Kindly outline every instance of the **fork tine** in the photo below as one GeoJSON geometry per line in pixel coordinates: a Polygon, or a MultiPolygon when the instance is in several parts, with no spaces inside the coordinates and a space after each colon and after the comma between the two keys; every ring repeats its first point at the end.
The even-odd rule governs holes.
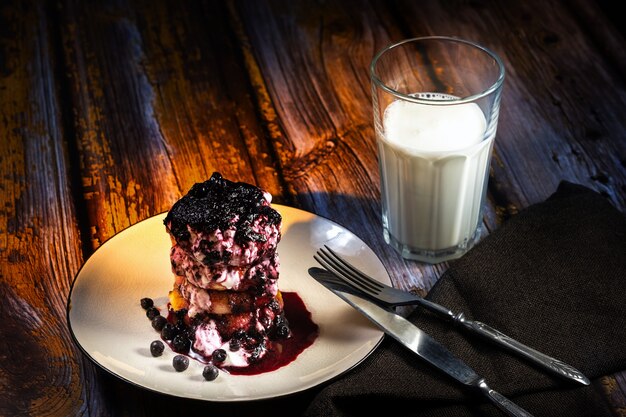
{"type": "Polygon", "coordinates": [[[320,283],[328,288],[338,290],[359,296],[367,296],[371,297],[371,295],[362,291],[358,288],[352,285],[348,282],[342,278],[338,277],[335,273],[329,270],[318,268],[310,268],[309,270],[310,274],[312,269],[318,269],[325,272],[325,275],[321,275],[316,273],[312,273],[312,276],[320,283]]]}
{"type": "Polygon", "coordinates": [[[328,254],[322,251],[320,256],[323,256],[327,263],[331,264],[332,267],[340,273],[341,278],[347,281],[352,285],[357,286],[365,291],[378,295],[379,289],[367,283],[362,281],[359,277],[350,270],[345,267],[339,263],[335,262],[328,254]]]}
{"type": "Polygon", "coordinates": [[[358,275],[360,281],[364,284],[370,285],[378,291],[381,291],[385,286],[373,278],[367,275],[355,267],[347,261],[326,245],[324,246],[328,253],[330,253],[335,261],[339,263],[343,266],[351,271],[352,275],[358,275]]]}
{"type": "Polygon", "coordinates": [[[329,268],[326,269],[332,268],[332,271],[351,285],[370,295],[377,296],[380,294],[381,289],[374,286],[360,278],[353,270],[349,269],[344,265],[338,262],[329,254],[327,250],[320,248],[317,253],[319,257],[325,261],[325,265],[329,268]]]}
{"type": "Polygon", "coordinates": [[[326,250],[320,248],[320,253],[325,257],[326,261],[332,264],[337,269],[341,271],[344,278],[354,285],[357,285],[375,295],[378,295],[382,289],[368,281],[361,278],[359,271],[344,262],[341,262],[341,258],[332,252],[330,252],[330,248],[326,247],[326,250]]]}
{"type": "Polygon", "coordinates": [[[372,289],[371,287],[360,284],[359,281],[353,279],[341,266],[336,264],[324,251],[318,250],[316,255],[314,255],[314,259],[318,261],[323,267],[330,271],[347,284],[352,286],[365,293],[371,295],[377,295],[378,291],[372,289]]]}

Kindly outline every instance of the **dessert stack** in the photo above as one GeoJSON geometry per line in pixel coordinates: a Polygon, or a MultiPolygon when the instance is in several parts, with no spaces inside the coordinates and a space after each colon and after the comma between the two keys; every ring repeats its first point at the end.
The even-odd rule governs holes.
{"type": "Polygon", "coordinates": [[[283,310],[283,302],[277,283],[279,276],[279,260],[276,248],[281,236],[281,216],[271,205],[271,195],[259,188],[250,184],[226,180],[217,172],[207,181],[195,184],[185,196],[175,203],[165,218],[164,223],[173,243],[170,253],[172,269],[175,276],[173,289],[169,294],[170,316],[177,318],[187,331],[172,332],[184,340],[173,345],[181,345],[208,359],[215,359],[227,366],[242,367],[258,361],[266,352],[269,339],[289,337],[290,332],[283,310]]]}

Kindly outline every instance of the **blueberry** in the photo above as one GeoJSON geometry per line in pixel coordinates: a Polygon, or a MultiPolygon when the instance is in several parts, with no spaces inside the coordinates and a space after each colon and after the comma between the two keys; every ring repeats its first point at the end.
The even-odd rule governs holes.
{"type": "Polygon", "coordinates": [[[246,332],[240,329],[241,330],[238,330],[233,334],[232,339],[242,340],[246,338],[246,332]]]}
{"type": "Polygon", "coordinates": [[[174,325],[174,330],[176,335],[181,334],[186,334],[188,329],[186,325],[181,321],[180,321],[174,325]]]}
{"type": "Polygon", "coordinates": [[[147,298],[142,298],[140,301],[141,307],[146,310],[151,307],[153,307],[154,303],[152,299],[145,297],[147,298]]]}
{"type": "Polygon", "coordinates": [[[206,381],[212,381],[214,380],[218,377],[219,373],[219,371],[217,367],[213,365],[208,365],[204,367],[202,374],[206,381]]]}
{"type": "Polygon", "coordinates": [[[221,349],[217,349],[213,351],[212,355],[212,359],[214,363],[221,363],[225,361],[227,355],[225,350],[221,349]]]}
{"type": "Polygon", "coordinates": [[[153,318],[151,323],[153,328],[158,331],[160,332],[164,327],[167,322],[166,318],[160,315],[157,316],[153,318]]]}
{"type": "Polygon", "coordinates": [[[161,356],[164,350],[164,345],[162,341],[158,340],[154,340],[150,345],[150,351],[152,356],[155,357],[161,356]]]}
{"type": "Polygon", "coordinates": [[[172,341],[172,348],[177,352],[182,353],[186,353],[189,351],[190,347],[190,340],[183,334],[177,334],[172,341]]]}
{"type": "Polygon", "coordinates": [[[282,324],[277,327],[276,332],[278,337],[283,339],[289,337],[290,333],[290,330],[288,326],[284,324],[282,324]]]}
{"type": "Polygon", "coordinates": [[[177,320],[176,321],[177,325],[178,324],[186,325],[184,323],[184,320],[187,315],[187,309],[181,309],[177,311],[176,311],[175,315],[177,320]]]}
{"type": "Polygon", "coordinates": [[[177,372],[181,372],[186,370],[187,369],[189,365],[189,358],[183,355],[176,355],[173,359],[172,363],[174,368],[177,372]]]}
{"type": "Polygon", "coordinates": [[[195,340],[195,338],[196,328],[192,327],[188,327],[184,333],[190,340],[191,341],[195,340]]]}
{"type": "Polygon", "coordinates": [[[233,352],[235,352],[239,350],[241,346],[241,342],[239,340],[235,339],[231,339],[229,343],[229,350],[233,352]]]}
{"type": "Polygon", "coordinates": [[[161,332],[161,337],[166,340],[171,340],[176,336],[174,327],[171,323],[166,323],[162,329],[161,332]]]}
{"type": "Polygon", "coordinates": [[[270,317],[264,316],[259,319],[260,324],[265,328],[266,328],[270,327],[271,323],[272,323],[270,317]]]}
{"type": "Polygon", "coordinates": [[[248,359],[249,363],[256,363],[260,358],[265,351],[266,350],[266,346],[264,341],[263,341],[254,346],[251,352],[251,356],[248,359]]]}
{"type": "Polygon", "coordinates": [[[146,311],[146,316],[151,320],[160,315],[160,311],[155,307],[149,307],[146,311]]]}

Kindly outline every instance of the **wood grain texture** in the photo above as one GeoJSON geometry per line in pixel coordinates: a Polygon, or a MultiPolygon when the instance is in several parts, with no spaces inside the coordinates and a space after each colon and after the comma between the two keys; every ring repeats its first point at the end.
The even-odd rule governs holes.
{"type": "MultiPolygon", "coordinates": [[[[504,175],[510,201],[518,208],[543,200],[552,193],[559,181],[564,180],[581,183],[607,195],[618,208],[625,209],[624,186],[626,182],[626,172],[619,169],[626,153],[626,142],[623,134],[626,121],[616,109],[625,109],[626,103],[623,89],[614,83],[621,78],[612,63],[601,54],[578,23],[576,16],[564,2],[550,1],[542,3],[543,13],[535,13],[537,5],[533,2],[516,2],[509,4],[495,1],[459,2],[431,2],[418,8],[413,2],[403,2],[400,11],[400,16],[428,15],[433,33],[451,33],[473,40],[495,50],[504,61],[507,72],[495,150],[494,176],[497,182],[504,175]],[[458,20],[448,19],[453,10],[462,18],[458,20]]],[[[586,10],[577,10],[578,13],[602,13],[588,3],[586,10]]],[[[602,33],[613,39],[618,36],[607,27],[602,33]]]]}
{"type": "Polygon", "coordinates": [[[154,7],[154,2],[144,2],[137,5],[136,13],[142,37],[146,74],[155,92],[154,108],[155,118],[166,141],[174,174],[185,192],[195,183],[209,178],[213,171],[220,171],[226,178],[257,184],[278,197],[284,194],[274,166],[272,150],[265,138],[265,131],[258,117],[252,95],[250,76],[245,67],[245,58],[241,52],[230,21],[223,18],[229,14],[223,2],[207,2],[183,9],[164,2],[162,7],[154,7]]]}
{"type": "MultiPolygon", "coordinates": [[[[175,398],[147,391],[117,379],[86,360],[72,341],[65,321],[65,306],[73,277],[83,263],[104,241],[128,226],[167,209],[192,185],[219,170],[228,178],[257,184],[273,194],[276,202],[297,206],[334,220],[356,233],[379,255],[396,286],[428,291],[448,265],[429,266],[404,260],[382,241],[378,161],[373,127],[368,66],[373,55],[385,45],[404,38],[434,34],[462,36],[494,49],[504,60],[507,72],[484,219],[484,236],[525,207],[548,197],[561,179],[577,182],[598,190],[620,209],[626,210],[626,101],[624,35],[608,2],[541,0],[502,2],[494,0],[409,1],[355,0],[341,2],[272,0],[205,0],[178,2],[138,0],[79,1],[15,0],[0,4],[0,298],[0,334],[5,335],[0,342],[0,415],[100,416],[243,415],[298,415],[317,390],[265,402],[222,404],[175,398]]],[[[626,415],[626,373],[604,377],[596,387],[606,393],[618,415],[626,415]]]]}
{"type": "MultiPolygon", "coordinates": [[[[260,67],[266,78],[267,89],[277,108],[288,144],[278,149],[286,180],[295,189],[308,190],[299,198],[304,207],[333,218],[352,230],[364,222],[374,226],[361,235],[385,259],[392,259],[388,267],[392,276],[408,269],[422,287],[430,288],[442,271],[438,268],[404,264],[380,244],[378,173],[372,125],[367,67],[373,54],[384,45],[403,38],[436,34],[448,34],[470,39],[494,49],[504,60],[507,72],[490,181],[490,201],[485,210],[485,230],[493,230],[505,219],[522,208],[547,198],[562,180],[582,183],[606,194],[617,207],[623,208],[625,176],[623,168],[624,140],[616,140],[612,133],[624,131],[623,121],[613,109],[624,108],[624,96],[618,91],[615,96],[605,97],[603,91],[610,91],[618,74],[578,29],[577,18],[566,4],[554,1],[542,5],[546,13],[534,13],[535,4],[529,2],[506,5],[499,2],[396,2],[387,8],[384,2],[350,2],[337,5],[279,1],[259,3],[240,1],[238,5],[260,67]],[[326,195],[326,190],[345,190],[353,195],[326,195]]],[[[577,10],[578,14],[588,14],[591,10],[577,10]]],[[[590,5],[592,13],[601,13],[590,5]]]]}
{"type": "Polygon", "coordinates": [[[81,239],[77,226],[70,181],[67,150],[55,80],[55,51],[49,41],[51,30],[46,10],[39,2],[5,2],[0,10],[0,138],[0,297],[0,335],[0,416],[50,416],[76,415],[90,401],[98,401],[98,393],[91,392],[82,382],[93,377],[93,366],[84,359],[71,339],[65,320],[67,298],[72,278],[82,264],[81,239]]]}
{"type": "Polygon", "coordinates": [[[215,170],[234,180],[256,183],[279,197],[283,192],[272,161],[272,150],[267,144],[250,95],[248,75],[232,36],[223,3],[215,3],[218,13],[206,4],[191,4],[184,9],[167,2],[69,2],[63,6],[64,26],[64,52],[69,73],[71,94],[76,110],[75,128],[82,175],[83,192],[91,225],[91,238],[94,248],[114,233],[144,218],[167,209],[195,183],[207,180],[215,170]]]}
{"type": "Polygon", "coordinates": [[[74,131],[83,200],[89,224],[90,241],[93,249],[117,232],[145,218],[164,210],[180,193],[178,189],[160,130],[153,117],[152,105],[154,93],[143,70],[141,39],[134,22],[128,17],[134,15],[125,4],[67,2],[61,6],[64,61],[69,78],[69,91],[74,113],[74,131]]]}
{"type": "Polygon", "coordinates": [[[290,189],[297,190],[298,203],[301,207],[331,219],[354,231],[380,256],[395,282],[402,287],[430,287],[442,271],[442,266],[425,268],[403,260],[382,241],[379,175],[371,111],[371,97],[368,67],[372,56],[392,39],[402,36],[393,25],[393,19],[381,4],[377,9],[359,6],[359,2],[330,2],[326,3],[278,1],[268,2],[251,2],[241,1],[236,3],[239,15],[245,27],[257,65],[265,76],[265,84],[282,127],[282,134],[273,139],[280,144],[276,149],[283,174],[290,189]]]}

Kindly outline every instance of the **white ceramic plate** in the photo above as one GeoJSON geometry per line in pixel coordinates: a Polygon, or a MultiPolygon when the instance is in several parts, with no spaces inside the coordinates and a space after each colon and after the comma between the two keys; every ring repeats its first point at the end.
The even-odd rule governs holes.
{"type": "Polygon", "coordinates": [[[163,225],[164,213],[138,223],[109,239],[84,264],[74,281],[69,299],[67,316],[70,329],[78,345],[90,359],[117,377],[153,391],[181,397],[214,401],[245,401],[276,397],[305,390],[335,377],[358,364],[372,352],[382,339],[383,333],[356,311],[309,276],[308,268],[318,264],[312,257],[318,248],[327,244],[357,266],[389,285],[390,279],[380,260],[357,236],[332,221],[301,210],[274,204],[283,217],[282,239],[278,247],[281,266],[279,284],[280,290],[297,292],[319,327],[319,335],[313,344],[302,352],[293,362],[274,371],[252,376],[234,376],[222,372],[216,380],[209,382],[202,378],[203,364],[192,360],[188,370],[178,373],[172,367],[173,352],[167,347],[162,357],[152,357],[149,351],[150,342],[158,338],[158,333],[151,326],[139,302],[142,297],[152,297],[157,305],[165,305],[173,282],[169,259],[170,239],[163,225]]]}

